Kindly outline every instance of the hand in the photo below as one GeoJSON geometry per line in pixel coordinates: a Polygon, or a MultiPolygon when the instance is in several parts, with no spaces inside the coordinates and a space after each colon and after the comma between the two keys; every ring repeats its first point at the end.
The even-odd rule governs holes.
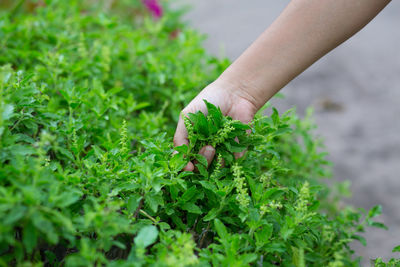
{"type": "MultiPolygon", "coordinates": [[[[204,99],[220,108],[223,114],[231,117],[244,123],[249,123],[253,118],[258,109],[254,103],[255,103],[254,99],[246,92],[242,86],[239,86],[232,83],[217,80],[205,88],[182,110],[174,137],[174,145],[179,146],[185,144],[189,145],[188,134],[183,121],[182,116],[185,116],[189,113],[193,113],[200,111],[207,115],[207,109],[203,99],[204,99]]],[[[198,152],[206,158],[209,166],[215,154],[215,150],[212,146],[207,145],[198,152]]],[[[190,161],[183,170],[188,171],[194,171],[194,164],[190,161]]]]}

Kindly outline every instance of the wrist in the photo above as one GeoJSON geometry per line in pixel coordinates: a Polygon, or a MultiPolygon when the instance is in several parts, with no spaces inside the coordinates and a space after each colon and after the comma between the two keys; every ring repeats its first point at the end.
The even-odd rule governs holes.
{"type": "Polygon", "coordinates": [[[235,76],[236,77],[230,77],[230,75],[225,72],[213,82],[213,85],[228,91],[229,94],[241,99],[245,100],[251,104],[255,108],[253,109],[257,111],[265,104],[266,100],[265,100],[257,94],[258,90],[251,82],[244,78],[239,77],[235,76]]]}

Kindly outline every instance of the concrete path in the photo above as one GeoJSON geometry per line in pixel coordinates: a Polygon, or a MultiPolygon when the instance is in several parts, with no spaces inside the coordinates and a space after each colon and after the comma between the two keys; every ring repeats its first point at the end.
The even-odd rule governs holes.
{"type": "MultiPolygon", "coordinates": [[[[334,180],[351,180],[352,186],[353,198],[347,201],[355,206],[368,209],[377,204],[383,205],[383,215],[380,219],[389,227],[389,231],[369,228],[365,236],[368,242],[367,248],[355,244],[356,253],[365,258],[364,263],[367,267],[368,259],[380,256],[386,258],[397,255],[390,253],[393,247],[400,244],[400,50],[400,1],[393,2],[372,22],[354,37],[315,64],[283,89],[286,98],[272,100],[281,112],[295,105],[302,115],[307,106],[315,107],[315,119],[319,128],[317,132],[325,139],[325,143],[330,154],[329,158],[334,164],[334,180]]],[[[185,16],[191,25],[209,36],[204,46],[212,53],[221,56],[221,51],[228,57],[233,60],[276,18],[289,1],[285,0],[274,1],[260,0],[245,1],[241,0],[176,0],[181,5],[191,4],[192,10],[185,16]]]]}

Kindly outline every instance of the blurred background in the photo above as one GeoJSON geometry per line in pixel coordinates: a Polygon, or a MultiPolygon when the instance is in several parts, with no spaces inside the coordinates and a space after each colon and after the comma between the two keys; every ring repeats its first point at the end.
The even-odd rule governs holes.
{"type": "MultiPolygon", "coordinates": [[[[367,247],[357,244],[353,245],[357,254],[363,256],[365,265],[370,258],[395,256],[391,252],[393,247],[400,244],[400,50],[400,1],[393,1],[374,20],[355,36],[323,58],[294,80],[281,91],[287,96],[283,99],[275,99],[271,102],[282,112],[296,105],[299,114],[303,115],[307,107],[311,106],[315,109],[314,117],[319,129],[315,132],[324,139],[330,160],[334,163],[333,174],[335,180],[350,180],[353,195],[347,202],[357,207],[370,208],[378,204],[383,205],[383,215],[379,218],[389,227],[388,231],[369,227],[365,235],[368,243],[367,247]]],[[[227,57],[234,60],[251,44],[264,29],[268,27],[290,1],[286,0],[273,1],[259,0],[246,1],[240,0],[175,0],[173,4],[179,7],[187,6],[191,7],[185,18],[192,26],[208,36],[205,45],[209,52],[220,57],[227,57]]]]}

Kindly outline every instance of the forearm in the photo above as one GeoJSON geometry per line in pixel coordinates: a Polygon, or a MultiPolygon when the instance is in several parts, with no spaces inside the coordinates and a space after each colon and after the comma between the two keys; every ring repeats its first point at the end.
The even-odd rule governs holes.
{"type": "Polygon", "coordinates": [[[232,84],[237,84],[241,94],[259,108],[266,102],[278,91],[317,60],[356,33],[378,14],[391,0],[293,0],[277,19],[221,76],[218,80],[228,81],[232,84]]]}

